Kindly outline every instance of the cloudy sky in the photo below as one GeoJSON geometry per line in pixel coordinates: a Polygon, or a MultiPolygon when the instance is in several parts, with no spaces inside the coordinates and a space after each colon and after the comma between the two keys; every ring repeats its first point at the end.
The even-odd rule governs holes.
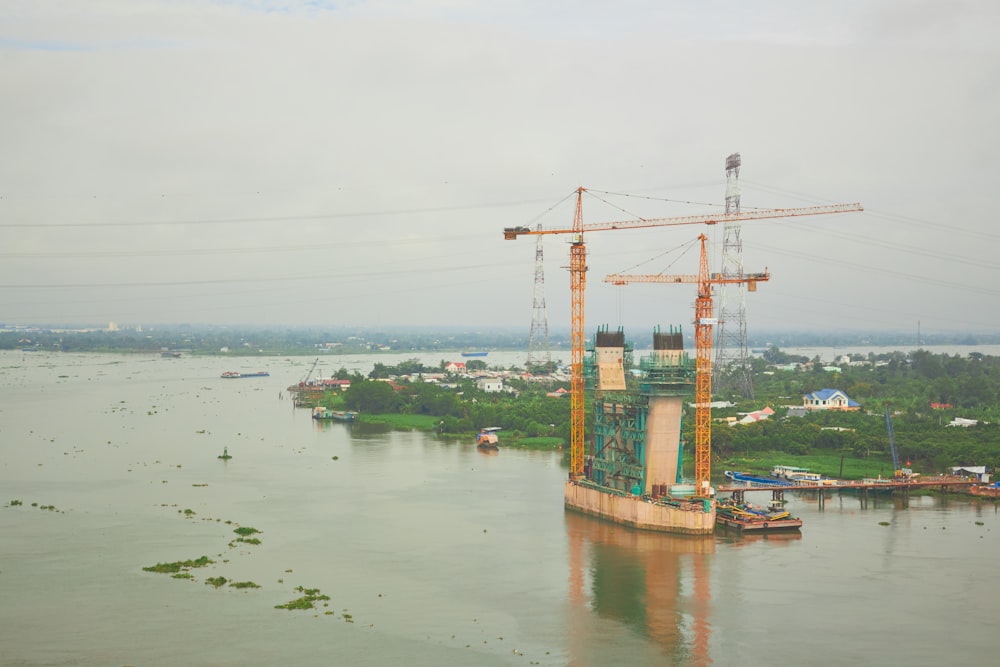
{"type": "MultiPolygon", "coordinates": [[[[1000,145],[1000,4],[987,0],[668,1],[664,0],[344,0],[297,2],[274,0],[5,0],[0,12],[0,323],[204,323],[530,327],[537,239],[502,240],[503,226],[571,227],[576,187],[585,186],[584,222],[718,213],[725,200],[725,156],[740,151],[743,210],[860,202],[866,212],[746,223],[742,227],[744,268],[771,271],[772,279],[746,298],[750,329],[916,330],[1000,331],[997,207],[1000,145]]],[[[709,235],[713,269],[719,266],[723,228],[697,225],[590,233],[586,323],[647,327],[655,323],[691,325],[693,285],[607,285],[606,273],[696,273],[698,233],[709,235]]],[[[545,296],[551,328],[569,326],[568,237],[544,237],[545,296]]]]}

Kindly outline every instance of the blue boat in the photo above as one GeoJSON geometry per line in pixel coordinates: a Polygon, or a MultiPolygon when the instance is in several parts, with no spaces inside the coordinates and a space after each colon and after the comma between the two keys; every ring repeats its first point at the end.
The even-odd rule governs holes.
{"type": "Polygon", "coordinates": [[[793,482],[775,479],[770,477],[764,477],[752,475],[747,473],[730,471],[726,470],[723,474],[731,480],[761,486],[786,487],[796,486],[793,482]]]}
{"type": "Polygon", "coordinates": [[[488,351],[472,351],[470,352],[462,352],[461,355],[463,357],[484,357],[488,355],[488,351]]]}

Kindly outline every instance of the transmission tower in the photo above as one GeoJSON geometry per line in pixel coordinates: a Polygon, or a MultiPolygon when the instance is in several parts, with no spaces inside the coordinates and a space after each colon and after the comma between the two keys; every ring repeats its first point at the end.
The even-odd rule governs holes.
{"type": "MultiPolygon", "coordinates": [[[[722,384],[748,398],[753,399],[753,390],[747,342],[746,321],[746,305],[744,283],[739,281],[743,276],[741,222],[737,219],[725,221],[721,273],[724,279],[732,282],[723,282],[720,297],[719,321],[716,342],[715,366],[722,384]]],[[[738,216],[740,211],[739,173],[742,159],[738,152],[726,157],[726,215],[738,216]]]]}
{"type": "MultiPolygon", "coordinates": [[[[538,235],[536,244],[532,318],[529,339],[529,348],[526,364],[527,368],[544,365],[547,369],[551,362],[551,357],[544,290],[543,235],[538,235]]],[[[539,223],[538,230],[543,229],[539,223]]]]}

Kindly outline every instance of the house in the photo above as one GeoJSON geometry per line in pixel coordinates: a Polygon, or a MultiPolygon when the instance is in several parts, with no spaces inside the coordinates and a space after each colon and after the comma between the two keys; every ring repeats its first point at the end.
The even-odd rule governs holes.
{"type": "Polygon", "coordinates": [[[967,427],[974,426],[978,424],[978,420],[972,419],[962,418],[956,417],[950,422],[945,426],[954,426],[967,427]]]}
{"type": "Polygon", "coordinates": [[[321,386],[328,389],[335,389],[345,391],[350,388],[351,384],[350,380],[344,379],[324,379],[320,381],[321,386]]]}
{"type": "Polygon", "coordinates": [[[835,389],[824,388],[824,389],[807,394],[803,396],[803,407],[809,410],[828,410],[855,411],[860,409],[860,404],[849,398],[843,391],[835,389]]]}
{"type": "Polygon", "coordinates": [[[740,418],[736,423],[743,424],[753,423],[767,419],[775,413],[769,406],[763,409],[747,413],[740,418]]]}
{"type": "Polygon", "coordinates": [[[949,468],[950,474],[957,476],[974,478],[980,483],[987,484],[990,480],[990,476],[985,466],[959,466],[949,468]]]}
{"type": "Polygon", "coordinates": [[[561,398],[570,396],[572,393],[565,389],[560,387],[554,391],[545,393],[547,397],[561,398]]]}
{"type": "Polygon", "coordinates": [[[951,403],[930,402],[930,409],[950,409],[954,407],[951,403]]]}
{"type": "Polygon", "coordinates": [[[466,364],[463,362],[450,362],[445,366],[444,370],[449,373],[466,373],[466,364]]]}
{"type": "Polygon", "coordinates": [[[496,378],[481,378],[476,381],[476,385],[479,390],[490,393],[494,393],[503,391],[504,387],[502,379],[496,378]]]}

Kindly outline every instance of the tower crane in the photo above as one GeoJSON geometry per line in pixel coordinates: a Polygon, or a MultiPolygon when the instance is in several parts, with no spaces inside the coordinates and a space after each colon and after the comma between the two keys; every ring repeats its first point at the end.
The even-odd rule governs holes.
{"type": "Polygon", "coordinates": [[[894,478],[902,480],[906,480],[913,476],[912,470],[908,467],[904,468],[900,464],[894,436],[894,431],[889,404],[887,401],[885,404],[885,419],[887,428],[888,440],[893,464],[894,478]]]}
{"type": "Polygon", "coordinates": [[[710,405],[712,396],[712,355],[714,315],[713,310],[712,286],[718,284],[745,284],[750,292],[756,291],[757,282],[768,281],[771,275],[767,272],[732,275],[709,273],[706,246],[707,235],[702,234],[698,237],[701,243],[699,271],[697,275],[685,274],[665,274],[639,275],[608,274],[604,281],[617,285],[632,283],[697,283],[697,298],[695,303],[696,395],[695,404],[695,477],[697,494],[706,497],[710,495],[711,411],[710,405]]]}
{"type": "Polygon", "coordinates": [[[521,236],[553,234],[571,234],[570,257],[571,317],[571,444],[570,478],[575,479],[583,475],[584,445],[584,391],[583,360],[585,340],[584,319],[584,296],[586,280],[586,251],[584,232],[700,224],[712,225],[729,220],[754,220],[863,211],[860,203],[777,209],[759,209],[727,214],[712,214],[665,218],[643,218],[632,220],[583,224],[582,199],[585,188],[579,186],[572,228],[542,228],[532,229],[526,226],[506,227],[503,232],[505,240],[514,240],[521,236]]]}

